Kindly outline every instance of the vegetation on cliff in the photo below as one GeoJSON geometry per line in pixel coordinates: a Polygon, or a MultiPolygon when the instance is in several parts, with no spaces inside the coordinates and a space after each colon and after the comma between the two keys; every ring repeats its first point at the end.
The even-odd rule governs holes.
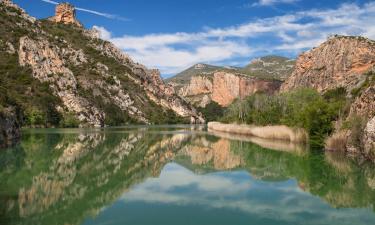
{"type": "Polygon", "coordinates": [[[115,48],[111,43],[101,40],[84,28],[70,24],[58,23],[48,20],[37,21],[28,15],[20,8],[12,3],[0,2],[0,92],[0,109],[10,106],[15,107],[20,114],[22,126],[41,127],[67,127],[107,125],[112,126],[143,123],[155,124],[170,123],[190,123],[192,119],[203,120],[189,104],[185,102],[169,90],[152,71],[139,64],[132,62],[130,58],[115,48]]]}

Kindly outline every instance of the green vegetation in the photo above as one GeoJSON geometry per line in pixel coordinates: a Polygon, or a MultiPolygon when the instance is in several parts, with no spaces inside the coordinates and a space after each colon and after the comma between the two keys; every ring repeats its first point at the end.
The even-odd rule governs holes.
{"type": "Polygon", "coordinates": [[[211,121],[216,121],[220,119],[220,118],[224,116],[224,112],[225,108],[224,108],[217,103],[213,101],[212,101],[205,107],[199,107],[198,109],[203,115],[206,120],[206,121],[210,122],[211,121]]]}
{"type": "Polygon", "coordinates": [[[271,56],[267,56],[263,57],[258,61],[254,61],[245,67],[240,71],[248,75],[253,76],[264,79],[279,80],[284,80],[292,74],[295,63],[295,61],[285,57],[269,55],[271,56]]]}
{"type": "Polygon", "coordinates": [[[243,100],[238,100],[227,109],[222,120],[224,122],[232,122],[262,125],[268,125],[283,124],[288,126],[304,128],[310,135],[311,141],[316,144],[323,143],[324,138],[333,132],[333,122],[345,113],[347,102],[345,96],[345,90],[341,88],[328,92],[323,96],[314,90],[310,89],[301,89],[287,93],[272,96],[263,94],[257,94],[250,96],[243,100]]]}
{"type": "Polygon", "coordinates": [[[60,100],[52,94],[52,92],[49,87],[48,83],[42,83],[35,79],[31,75],[32,71],[28,68],[19,66],[17,56],[1,51],[0,58],[0,103],[1,107],[14,106],[22,113],[23,111],[23,124],[27,126],[56,126],[60,123],[61,115],[56,110],[56,106],[60,104],[60,100]]]}

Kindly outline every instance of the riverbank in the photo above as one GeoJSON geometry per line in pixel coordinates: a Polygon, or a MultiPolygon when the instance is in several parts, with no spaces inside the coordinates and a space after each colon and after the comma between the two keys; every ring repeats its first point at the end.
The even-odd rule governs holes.
{"type": "Polygon", "coordinates": [[[218,122],[208,122],[208,129],[214,131],[229,133],[240,135],[245,135],[252,136],[260,138],[278,140],[287,141],[295,143],[306,143],[308,139],[308,133],[302,129],[296,129],[288,127],[283,125],[275,126],[258,126],[238,124],[225,124],[218,122]]]}

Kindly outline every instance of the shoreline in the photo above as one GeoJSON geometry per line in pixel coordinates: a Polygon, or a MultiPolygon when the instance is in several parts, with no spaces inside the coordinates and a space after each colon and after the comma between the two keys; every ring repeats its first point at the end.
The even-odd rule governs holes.
{"type": "Polygon", "coordinates": [[[294,143],[307,143],[308,139],[308,133],[302,129],[295,128],[291,128],[283,125],[273,126],[258,126],[238,124],[226,124],[218,122],[208,122],[207,126],[209,130],[240,135],[251,136],[266,139],[275,140],[288,141],[294,143]]]}

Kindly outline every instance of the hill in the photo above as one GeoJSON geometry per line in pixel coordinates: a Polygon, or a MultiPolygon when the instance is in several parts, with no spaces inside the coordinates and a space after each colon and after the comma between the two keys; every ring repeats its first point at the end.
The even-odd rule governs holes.
{"type": "Polygon", "coordinates": [[[1,68],[0,89],[1,93],[0,102],[1,108],[15,107],[19,110],[22,120],[20,124],[30,126],[96,126],[119,125],[133,123],[153,124],[158,123],[191,122],[203,122],[203,119],[195,109],[174,93],[173,87],[165,84],[161,78],[158,70],[149,69],[142,65],[137,63],[111,43],[100,39],[98,31],[85,29],[76,19],[74,7],[66,3],[57,5],[57,15],[47,19],[38,21],[9,0],[2,0],[0,10],[0,62],[1,68]]]}

